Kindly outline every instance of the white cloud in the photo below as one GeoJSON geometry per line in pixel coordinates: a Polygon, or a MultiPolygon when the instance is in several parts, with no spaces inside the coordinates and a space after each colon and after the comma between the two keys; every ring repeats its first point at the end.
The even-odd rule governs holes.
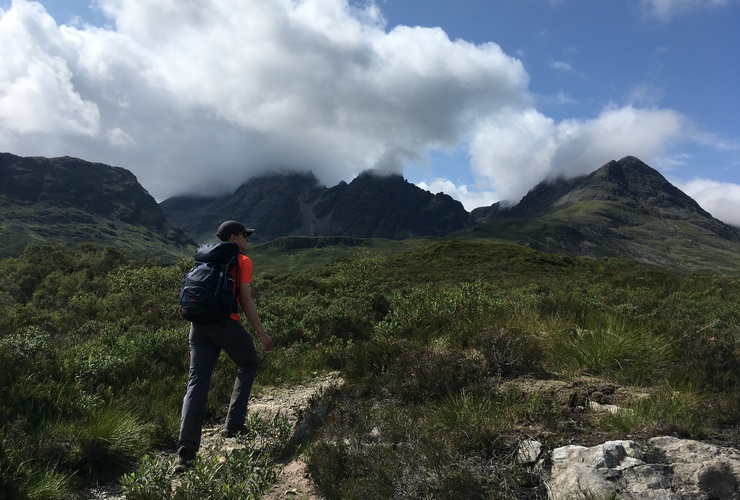
{"type": "Polygon", "coordinates": [[[550,64],[550,66],[554,69],[563,72],[573,72],[574,70],[572,66],[568,63],[564,61],[555,61],[550,64]]]}
{"type": "Polygon", "coordinates": [[[678,16],[690,13],[700,9],[727,6],[728,0],[641,0],[641,6],[643,10],[648,16],[656,18],[661,21],[667,22],[678,16]]]}
{"type": "Polygon", "coordinates": [[[573,176],[587,174],[609,161],[629,155],[637,156],[647,162],[662,155],[667,145],[673,140],[685,135],[688,124],[685,118],[676,111],[609,106],[596,118],[591,120],[567,120],[557,123],[533,109],[499,114],[486,120],[479,128],[471,144],[472,166],[483,183],[509,201],[516,202],[534,185],[549,178],[573,176]]]}
{"type": "Polygon", "coordinates": [[[577,70],[569,63],[565,61],[557,60],[559,61],[554,61],[550,63],[550,67],[555,70],[566,74],[570,74],[583,78],[587,77],[583,73],[577,70]]]}
{"type": "Polygon", "coordinates": [[[691,159],[691,155],[683,153],[679,153],[666,157],[656,157],[653,163],[653,167],[662,171],[670,171],[687,165],[691,159]]]}
{"type": "Polygon", "coordinates": [[[444,193],[461,202],[461,203],[467,211],[471,211],[476,208],[488,206],[492,205],[497,198],[496,192],[488,191],[479,191],[464,184],[458,185],[447,179],[439,178],[435,178],[430,183],[422,182],[418,183],[416,187],[435,193],[444,193]]]}
{"type": "Polygon", "coordinates": [[[0,16],[0,46],[15,49],[4,50],[0,67],[0,133],[14,135],[43,134],[47,133],[91,136],[99,131],[99,112],[95,103],[82,97],[73,84],[73,75],[64,58],[63,38],[59,36],[54,21],[38,3],[15,2],[11,9],[0,16]]]}
{"type": "Polygon", "coordinates": [[[698,178],[685,183],[676,183],[676,186],[699,203],[700,206],[710,213],[716,218],[728,224],[740,227],[740,185],[731,183],[726,183],[698,178]]]}
{"type": "Polygon", "coordinates": [[[630,92],[628,98],[629,103],[634,106],[645,106],[654,107],[663,99],[665,92],[662,88],[657,88],[657,87],[645,84],[641,84],[633,87],[630,92]]]}
{"type": "Polygon", "coordinates": [[[521,63],[492,43],[476,45],[460,40],[452,41],[442,30],[399,26],[387,33],[377,6],[353,7],[345,0],[241,0],[204,0],[197,2],[133,0],[101,0],[100,5],[111,21],[111,28],[57,26],[38,3],[16,0],[0,19],[0,43],[16,49],[0,61],[0,143],[13,154],[71,155],[121,166],[132,170],[147,189],[160,199],[187,190],[232,187],[251,175],[277,168],[310,168],[327,184],[350,179],[365,168],[401,171],[403,162],[423,156],[430,149],[454,146],[470,134],[470,124],[506,106],[528,103],[528,76],[521,63]]]}
{"type": "Polygon", "coordinates": [[[718,136],[715,134],[703,132],[695,132],[691,137],[692,140],[698,144],[711,148],[717,151],[740,151],[740,143],[736,140],[726,138],[718,136]]]}

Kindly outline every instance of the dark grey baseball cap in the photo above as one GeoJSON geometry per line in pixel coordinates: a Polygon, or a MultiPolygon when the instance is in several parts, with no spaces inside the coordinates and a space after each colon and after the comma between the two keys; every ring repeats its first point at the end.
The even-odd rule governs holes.
{"type": "Polygon", "coordinates": [[[225,241],[229,239],[231,235],[242,233],[244,233],[247,237],[254,233],[255,229],[245,227],[244,225],[236,221],[230,220],[222,223],[219,227],[217,231],[217,236],[220,240],[225,241]]]}

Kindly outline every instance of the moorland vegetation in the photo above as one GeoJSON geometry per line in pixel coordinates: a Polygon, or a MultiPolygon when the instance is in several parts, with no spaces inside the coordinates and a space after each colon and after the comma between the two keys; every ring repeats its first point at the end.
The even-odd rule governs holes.
{"type": "MultiPolygon", "coordinates": [[[[316,487],[328,498],[544,498],[547,494],[538,478],[513,460],[519,441],[533,437],[549,447],[670,434],[740,446],[740,278],[713,274],[683,274],[622,259],[591,259],[544,253],[520,246],[474,241],[439,241],[393,254],[353,247],[348,258],[320,260],[321,265],[297,265],[293,254],[289,273],[274,260],[254,281],[255,297],[263,322],[279,347],[263,354],[255,392],[262,393],[338,370],[346,383],[324,395],[327,414],[312,440],[293,447],[284,421],[250,418],[253,432],[243,438],[245,449],[222,462],[201,460],[178,480],[180,485],[173,493],[170,473],[188,364],[187,324],[175,314],[176,293],[189,260],[170,266],[132,259],[116,248],[29,245],[20,257],[0,260],[0,489],[6,498],[71,498],[90,485],[114,481],[123,485],[128,498],[258,498],[270,485],[285,456],[303,454],[316,487]],[[631,410],[614,414],[589,411],[583,402],[597,397],[631,410]],[[562,397],[546,383],[556,381],[584,389],[562,397]]],[[[207,415],[214,424],[223,418],[233,377],[231,364],[223,358],[217,367],[207,415]]],[[[249,251],[260,271],[260,248],[249,251]]]]}

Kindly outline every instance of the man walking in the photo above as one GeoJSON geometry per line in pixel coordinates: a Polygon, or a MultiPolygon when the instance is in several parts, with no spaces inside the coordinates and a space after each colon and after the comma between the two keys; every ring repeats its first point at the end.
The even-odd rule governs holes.
{"type": "MultiPolygon", "coordinates": [[[[258,366],[258,358],[252,337],[241,324],[239,312],[233,312],[222,321],[214,323],[192,322],[189,335],[190,355],[189,379],[186,394],[183,401],[180,432],[178,442],[178,458],[174,471],[181,474],[191,465],[200,447],[203,415],[205,411],[212,372],[222,349],[232,359],[238,370],[222,435],[232,437],[244,431],[249,397],[258,366]]],[[[249,237],[254,231],[235,221],[226,221],[218,228],[217,235],[222,242],[233,242],[239,246],[236,267],[231,272],[236,281],[237,301],[266,351],[273,349],[273,343],[261,322],[251,295],[253,268],[252,261],[245,254],[249,237]]]]}

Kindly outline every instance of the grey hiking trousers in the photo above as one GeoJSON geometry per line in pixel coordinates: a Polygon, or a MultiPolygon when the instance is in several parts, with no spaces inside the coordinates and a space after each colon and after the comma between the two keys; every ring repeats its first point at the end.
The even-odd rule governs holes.
{"type": "Polygon", "coordinates": [[[221,351],[225,351],[238,368],[225,425],[227,429],[239,429],[244,425],[247,412],[247,406],[251,390],[258,368],[258,358],[252,337],[238,321],[229,319],[224,322],[209,324],[192,324],[189,335],[190,355],[189,381],[183,403],[178,448],[179,455],[188,459],[194,458],[200,446],[202,427],[212,373],[221,351]]]}

